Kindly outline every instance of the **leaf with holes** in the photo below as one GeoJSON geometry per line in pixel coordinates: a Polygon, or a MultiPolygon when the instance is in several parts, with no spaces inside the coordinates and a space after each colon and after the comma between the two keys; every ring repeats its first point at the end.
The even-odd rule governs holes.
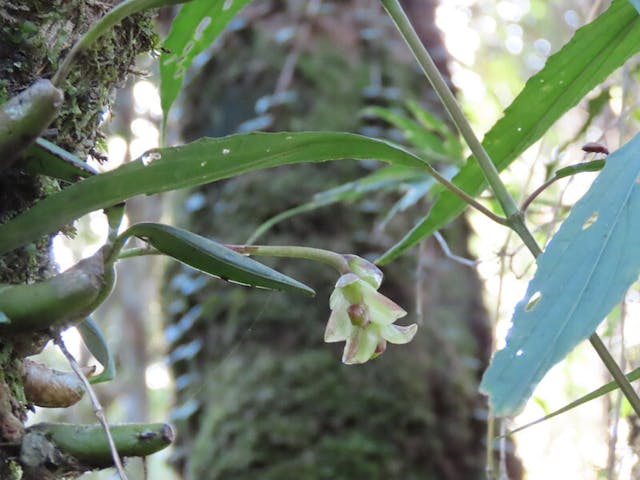
{"type": "MultiPolygon", "coordinates": [[[[536,141],[567,111],[628,59],[640,51],[640,17],[627,0],[614,0],[609,8],[592,22],[576,31],[572,39],[559,51],[550,57],[542,70],[528,80],[522,91],[505,111],[503,116],[484,137],[483,144],[499,171],[503,170],[536,141]]],[[[448,191],[444,191],[427,215],[395,245],[375,262],[382,265],[389,262],[426,237],[455,219],[468,205],[448,191]]],[[[486,181],[475,159],[471,157],[452,181],[472,196],[478,196],[486,187],[486,181]]]]}
{"type": "Polygon", "coordinates": [[[640,242],[637,237],[640,230],[640,134],[608,157],[604,168],[587,193],[575,206],[545,250],[538,258],[536,274],[529,284],[525,297],[516,307],[505,348],[496,353],[481,382],[481,390],[490,395],[490,402],[496,416],[513,415],[521,409],[537,384],[552,366],[561,360],[579,343],[590,336],[640,274],[640,242]]]}
{"type": "Polygon", "coordinates": [[[195,0],[183,6],[172,23],[171,30],[163,44],[163,52],[160,57],[160,94],[163,113],[163,126],[166,124],[168,113],[180,90],[186,72],[195,57],[211,44],[232,19],[250,0],[195,0]]]}

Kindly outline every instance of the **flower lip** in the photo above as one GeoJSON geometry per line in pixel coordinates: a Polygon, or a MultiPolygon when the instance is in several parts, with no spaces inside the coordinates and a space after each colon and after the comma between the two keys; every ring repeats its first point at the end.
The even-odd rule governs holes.
{"type": "Polygon", "coordinates": [[[370,323],[368,312],[368,310],[365,304],[353,304],[348,307],[347,312],[352,325],[356,326],[363,327],[370,323]]]}

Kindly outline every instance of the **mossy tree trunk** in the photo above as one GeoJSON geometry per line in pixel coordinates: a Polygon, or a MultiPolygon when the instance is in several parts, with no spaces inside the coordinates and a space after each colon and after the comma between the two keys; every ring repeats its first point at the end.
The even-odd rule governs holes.
{"type": "MultiPolygon", "coordinates": [[[[126,20],[99,40],[93,48],[79,59],[64,85],[64,103],[60,113],[44,134],[47,139],[82,158],[92,155],[99,157],[101,137],[99,125],[111,102],[114,88],[123,82],[137,55],[152,49],[155,39],[148,15],[139,15],[126,20]]],[[[0,104],[25,89],[39,78],[50,78],[74,42],[117,1],[66,0],[47,1],[32,0],[20,2],[0,2],[0,104]]],[[[51,337],[52,332],[33,332],[0,339],[0,479],[31,478],[35,479],[56,478],[66,472],[67,477],[79,474],[79,467],[47,443],[26,445],[22,442],[25,432],[24,424],[30,405],[23,388],[23,358],[39,351],[51,337]]],[[[5,222],[29,207],[38,200],[60,189],[61,185],[48,178],[30,175],[21,171],[19,160],[14,167],[0,172],[0,222],[5,222]]],[[[52,276],[57,270],[50,257],[51,237],[47,236],[30,245],[16,250],[0,257],[0,283],[32,283],[52,276]]],[[[74,234],[70,225],[64,233],[74,234]]]]}
{"type": "MultiPolygon", "coordinates": [[[[490,351],[490,330],[481,299],[481,285],[474,271],[444,258],[433,242],[425,242],[420,259],[409,255],[385,268],[384,293],[414,313],[417,287],[423,313],[418,334],[410,345],[389,348],[379,359],[357,367],[340,364],[340,348],[322,343],[324,326],[329,315],[328,300],[337,275],[316,265],[280,260],[271,264],[317,289],[316,300],[247,289],[209,280],[186,268],[174,267],[170,271],[163,297],[169,318],[166,334],[172,348],[169,357],[176,377],[177,405],[173,415],[178,431],[177,466],[186,479],[376,479],[455,480],[484,478],[486,407],[476,388],[490,351]]],[[[218,48],[186,91],[180,132],[186,141],[205,135],[218,136],[247,128],[353,130],[359,129],[358,112],[367,104],[399,104],[406,92],[419,92],[426,103],[432,99],[404,46],[376,2],[290,2],[262,2],[244,12],[245,20],[218,48]],[[293,30],[290,40],[278,42],[293,30]]],[[[330,164],[290,167],[252,174],[193,191],[181,198],[175,216],[176,222],[199,233],[229,243],[243,243],[260,223],[277,213],[309,200],[312,194],[357,178],[373,168],[367,163],[341,162],[330,164]]],[[[336,205],[287,220],[259,241],[270,244],[299,244],[376,257],[411,226],[416,213],[395,221],[384,233],[371,233],[391,205],[389,196],[373,195],[362,203],[336,205]]],[[[418,28],[445,70],[444,49],[433,23],[434,1],[406,2],[409,12],[420,6],[427,23],[418,28]]],[[[451,246],[459,255],[467,255],[468,229],[463,221],[446,232],[451,246]]],[[[366,125],[367,132],[382,134],[381,125],[366,125]]]]}

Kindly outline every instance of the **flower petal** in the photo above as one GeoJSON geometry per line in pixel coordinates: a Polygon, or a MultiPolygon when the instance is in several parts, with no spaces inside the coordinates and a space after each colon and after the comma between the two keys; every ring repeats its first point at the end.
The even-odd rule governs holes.
{"type": "Polygon", "coordinates": [[[350,320],[346,309],[337,309],[332,311],[325,330],[324,341],[328,343],[347,340],[353,333],[354,327],[350,320]]]}
{"type": "Polygon", "coordinates": [[[407,313],[404,309],[388,298],[378,292],[367,284],[366,285],[362,303],[366,304],[369,310],[370,318],[371,321],[380,325],[387,325],[391,324],[396,320],[405,316],[407,313]]]}
{"type": "Polygon", "coordinates": [[[348,338],[344,349],[342,361],[346,364],[359,364],[364,363],[371,359],[374,354],[379,341],[379,337],[374,330],[367,328],[356,328],[353,335],[348,338]]]}
{"type": "Polygon", "coordinates": [[[346,309],[350,304],[343,294],[342,290],[338,288],[335,288],[330,297],[330,310],[342,309],[346,309]]]}
{"type": "Polygon", "coordinates": [[[405,344],[411,341],[417,332],[417,324],[413,324],[406,326],[400,326],[393,324],[382,326],[379,330],[382,337],[390,343],[399,344],[405,344]]]}
{"type": "Polygon", "coordinates": [[[352,273],[348,273],[341,276],[336,283],[334,292],[337,291],[341,292],[342,296],[351,304],[362,303],[363,291],[364,293],[363,287],[373,288],[371,286],[356,275],[352,273]]]}
{"type": "Polygon", "coordinates": [[[353,273],[348,273],[341,275],[337,281],[335,287],[337,289],[341,289],[347,286],[357,282],[360,282],[361,280],[358,276],[353,273]]]}

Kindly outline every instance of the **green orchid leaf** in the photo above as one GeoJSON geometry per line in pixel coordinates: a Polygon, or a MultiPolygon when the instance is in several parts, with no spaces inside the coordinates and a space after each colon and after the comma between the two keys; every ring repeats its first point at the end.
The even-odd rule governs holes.
{"type": "MultiPolygon", "coordinates": [[[[363,110],[362,115],[365,117],[370,117],[379,118],[399,129],[402,132],[406,139],[422,151],[438,154],[444,157],[446,153],[443,147],[443,142],[441,137],[433,131],[429,129],[425,129],[424,126],[415,120],[393,109],[376,106],[371,106],[363,110]]],[[[448,161],[453,162],[453,160],[448,161]]]]}
{"type": "Polygon", "coordinates": [[[248,257],[238,253],[214,241],[177,227],[155,223],[140,223],[134,225],[123,233],[123,237],[137,236],[162,253],[210,275],[240,284],[276,290],[303,293],[312,297],[315,293],[311,288],[248,257]]]}
{"type": "Polygon", "coordinates": [[[417,204],[420,200],[428,195],[436,184],[434,177],[425,177],[423,180],[409,183],[404,194],[389,210],[381,222],[379,224],[377,228],[384,229],[395,216],[404,211],[417,204]]]}
{"type": "Polygon", "coordinates": [[[246,172],[288,164],[346,159],[375,159],[404,167],[424,168],[424,161],[403,149],[387,142],[349,133],[317,132],[282,133],[247,133],[218,138],[203,138],[186,145],[154,149],[147,152],[138,159],[109,172],[87,178],[45,198],[31,208],[0,227],[0,253],[4,253],[33,241],[43,235],[52,233],[85,214],[111,206],[139,194],[151,194],[200,185],[235,176],[246,172]]]}
{"type": "Polygon", "coordinates": [[[99,374],[90,378],[90,383],[95,384],[110,381],[115,377],[116,370],[113,356],[101,329],[95,320],[91,317],[87,317],[84,321],[79,323],[76,327],[85,344],[90,352],[103,367],[103,371],[99,374]]]}
{"type": "Polygon", "coordinates": [[[621,298],[640,273],[640,243],[637,236],[640,227],[640,133],[627,144],[609,156],[604,168],[587,193],[575,206],[545,250],[537,259],[537,270],[529,285],[525,296],[515,309],[505,348],[496,353],[482,380],[481,390],[489,395],[493,410],[497,416],[512,415],[521,409],[537,384],[551,367],[561,360],[579,343],[593,334],[599,324],[621,298]]]}
{"type": "MultiPolygon", "coordinates": [[[[627,0],[614,0],[609,8],[592,22],[576,31],[572,39],[559,51],[550,57],[542,70],[529,79],[522,91],[505,111],[503,116],[484,137],[483,145],[499,171],[504,170],[521,154],[544,134],[556,120],[627,60],[640,50],[640,16],[627,0]]],[[[424,238],[455,219],[465,208],[466,204],[450,192],[444,191],[427,215],[395,245],[377,260],[378,265],[388,263],[424,238]]],[[[471,157],[452,181],[472,196],[478,196],[486,187],[485,179],[475,159],[471,157]]]]}
{"type": "Polygon", "coordinates": [[[601,159],[600,160],[596,160],[568,166],[560,169],[556,171],[555,176],[558,179],[564,178],[570,176],[580,173],[585,172],[594,172],[599,171],[603,169],[605,164],[605,160],[601,159]]]}
{"type": "MultiPolygon", "coordinates": [[[[521,426],[508,432],[507,435],[511,435],[529,428],[575,408],[592,400],[619,389],[618,385],[614,380],[570,403],[559,409],[545,415],[545,416],[534,421],[521,426]]],[[[626,374],[627,379],[632,382],[640,378],[640,367],[626,374]]],[[[545,411],[549,411],[546,408],[545,411]]]]}
{"type": "Polygon", "coordinates": [[[31,174],[35,174],[44,175],[71,183],[98,173],[95,169],[76,156],[52,143],[40,137],[26,150],[20,167],[31,174]]]}
{"type": "Polygon", "coordinates": [[[227,25],[230,20],[251,0],[195,0],[182,7],[172,23],[171,30],[163,44],[163,52],[160,57],[160,94],[163,113],[163,128],[166,123],[169,111],[180,91],[185,74],[195,57],[211,44],[227,25]]]}
{"type": "Polygon", "coordinates": [[[346,202],[355,201],[363,197],[368,193],[387,190],[394,191],[407,183],[419,181],[426,178],[431,179],[432,177],[423,171],[411,168],[396,166],[387,166],[361,178],[315,194],[311,201],[297,206],[282,212],[265,221],[258,227],[247,241],[248,244],[253,243],[275,225],[282,221],[297,215],[340,202],[346,202]]]}

